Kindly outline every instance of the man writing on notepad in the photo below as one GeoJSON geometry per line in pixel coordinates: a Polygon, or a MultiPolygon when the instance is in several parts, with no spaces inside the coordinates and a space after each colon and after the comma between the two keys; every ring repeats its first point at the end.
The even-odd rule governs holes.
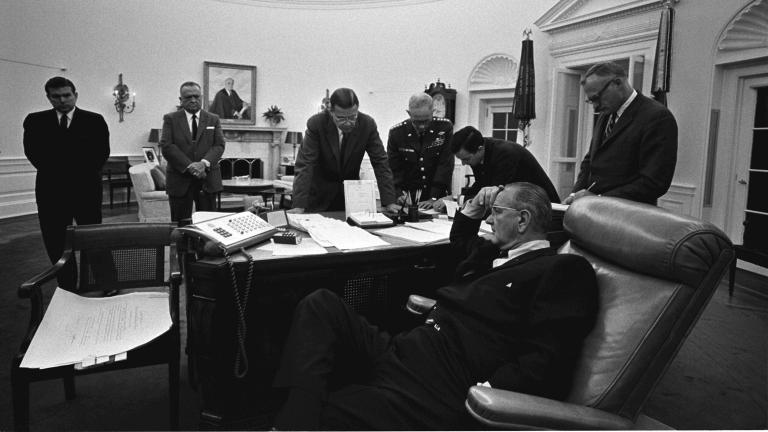
{"type": "Polygon", "coordinates": [[[627,80],[623,67],[611,62],[596,64],[589,69],[581,83],[588,101],[599,115],[594,129],[589,151],[584,157],[573,191],[564,201],[566,205],[583,196],[590,195],[612,196],[652,204],[669,189],[675,169],[677,152],[677,125],[674,117],[666,107],[634,90],[627,80]]]}

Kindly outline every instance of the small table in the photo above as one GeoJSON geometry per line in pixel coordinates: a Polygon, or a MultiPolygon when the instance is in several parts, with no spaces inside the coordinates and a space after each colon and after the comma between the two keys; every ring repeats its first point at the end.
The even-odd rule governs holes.
{"type": "MultiPolygon", "coordinates": [[[[275,188],[273,181],[255,178],[252,178],[247,180],[240,180],[232,179],[222,180],[223,192],[228,192],[237,194],[252,195],[259,195],[263,197],[266,202],[267,198],[272,199],[274,205],[274,195],[281,192],[284,188],[275,188]]],[[[221,208],[221,196],[219,193],[217,200],[217,204],[219,209],[221,208]]]]}

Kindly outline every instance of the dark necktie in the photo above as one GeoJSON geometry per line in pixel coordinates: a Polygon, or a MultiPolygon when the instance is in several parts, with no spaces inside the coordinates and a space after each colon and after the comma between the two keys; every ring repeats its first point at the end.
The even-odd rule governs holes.
{"type": "Polygon", "coordinates": [[[198,128],[197,118],[196,115],[193,115],[192,118],[192,134],[193,140],[196,139],[198,128]]]}
{"type": "Polygon", "coordinates": [[[605,131],[605,138],[608,138],[611,134],[613,128],[615,124],[616,119],[616,115],[615,114],[611,114],[605,131]]]}
{"type": "Polygon", "coordinates": [[[348,141],[348,134],[346,133],[342,133],[342,138],[340,146],[340,158],[339,156],[340,161],[340,165],[343,167],[344,158],[344,154],[348,141]]]}
{"type": "Polygon", "coordinates": [[[61,130],[66,131],[67,129],[68,118],[66,115],[62,115],[60,119],[60,121],[59,126],[61,130]]]}

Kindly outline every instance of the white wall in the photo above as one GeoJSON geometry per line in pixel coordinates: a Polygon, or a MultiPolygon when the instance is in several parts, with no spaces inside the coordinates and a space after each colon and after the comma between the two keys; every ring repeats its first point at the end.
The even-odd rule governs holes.
{"type": "Polygon", "coordinates": [[[12,112],[0,117],[0,157],[23,157],[21,124],[26,113],[49,108],[42,86],[49,77],[60,74],[74,80],[79,94],[79,106],[102,113],[110,126],[113,155],[138,154],[151,127],[160,127],[163,114],[175,108],[180,83],[187,80],[203,81],[203,61],[257,65],[256,113],[260,116],[256,125],[266,125],[259,114],[274,103],[284,109],[288,130],[303,130],[306,118],[315,113],[326,90],[345,85],[356,90],[361,100],[361,110],[375,116],[383,136],[389,127],[404,118],[407,97],[438,78],[458,89],[457,124],[465,122],[467,106],[466,80],[473,66],[486,55],[496,52],[510,52],[519,57],[521,31],[551,6],[553,1],[511,0],[447,0],[417,5],[373,9],[327,10],[277,9],[211,0],[170,0],[162,1],[116,0],[22,1],[0,0],[0,40],[12,42],[0,46],[0,58],[51,66],[50,68],[0,61],[0,95],[12,112]],[[111,93],[119,72],[136,96],[136,110],[119,124],[111,93]],[[55,67],[68,68],[63,73],[55,67]]]}

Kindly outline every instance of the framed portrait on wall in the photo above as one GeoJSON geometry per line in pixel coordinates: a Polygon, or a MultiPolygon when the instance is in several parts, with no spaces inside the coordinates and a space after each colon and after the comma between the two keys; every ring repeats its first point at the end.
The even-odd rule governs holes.
{"type": "Polygon", "coordinates": [[[256,96],[256,66],[241,65],[209,62],[204,62],[204,81],[203,85],[204,109],[219,116],[222,123],[250,125],[255,125],[256,119],[254,111],[256,96]]]}
{"type": "Polygon", "coordinates": [[[143,152],[145,160],[145,162],[154,164],[155,165],[159,165],[159,161],[154,147],[142,147],[143,152]]]}

